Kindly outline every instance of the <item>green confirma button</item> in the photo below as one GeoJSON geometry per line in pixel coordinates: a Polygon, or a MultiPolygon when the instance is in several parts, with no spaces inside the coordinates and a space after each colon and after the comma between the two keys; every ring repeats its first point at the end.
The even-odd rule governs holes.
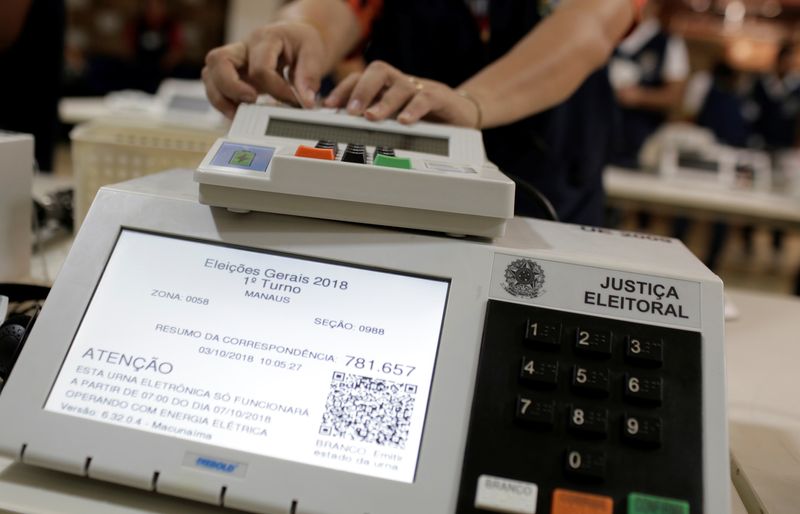
{"type": "Polygon", "coordinates": [[[374,157],[373,164],[377,166],[381,166],[405,169],[411,169],[411,161],[409,158],[401,157],[395,157],[378,154],[374,157]]]}
{"type": "Polygon", "coordinates": [[[690,514],[690,510],[689,503],[685,501],[636,493],[632,493],[628,495],[628,507],[627,514],[690,514]]]}

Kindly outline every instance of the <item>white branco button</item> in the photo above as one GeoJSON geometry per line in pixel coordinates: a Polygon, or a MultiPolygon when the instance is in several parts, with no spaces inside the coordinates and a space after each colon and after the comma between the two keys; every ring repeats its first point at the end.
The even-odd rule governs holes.
{"type": "Polygon", "coordinates": [[[517,514],[535,514],[538,494],[538,486],[534,483],[519,481],[487,475],[481,475],[478,479],[477,489],[474,507],[490,511],[517,514]]]}

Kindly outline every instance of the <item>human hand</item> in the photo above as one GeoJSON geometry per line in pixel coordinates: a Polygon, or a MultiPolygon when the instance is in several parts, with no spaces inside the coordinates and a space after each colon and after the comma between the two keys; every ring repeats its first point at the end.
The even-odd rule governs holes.
{"type": "Polygon", "coordinates": [[[353,73],[340,82],[324,101],[325,107],[346,108],[350,115],[362,115],[373,122],[395,116],[400,123],[410,124],[423,119],[460,126],[476,128],[482,119],[477,102],[440,82],[418,78],[406,74],[382,61],[374,61],[362,72],[353,73]]]}
{"type": "Polygon", "coordinates": [[[283,68],[288,65],[292,70],[292,81],[304,106],[313,107],[323,71],[325,53],[321,37],[317,29],[309,24],[297,22],[279,22],[262,27],[252,32],[244,42],[233,43],[211,50],[206,57],[206,64],[201,73],[209,101],[227,117],[232,118],[239,103],[255,101],[258,94],[267,93],[282,101],[296,103],[295,97],[282,74],[283,68]]]}

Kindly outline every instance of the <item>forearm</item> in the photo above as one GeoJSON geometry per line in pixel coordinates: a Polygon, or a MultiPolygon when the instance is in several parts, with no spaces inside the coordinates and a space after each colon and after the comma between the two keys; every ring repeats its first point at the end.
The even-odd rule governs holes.
{"type": "Polygon", "coordinates": [[[361,29],[355,15],[345,1],[339,0],[298,0],[290,3],[281,9],[278,15],[280,20],[308,23],[317,29],[323,41],[325,52],[325,71],[330,72],[334,66],[355,49],[360,40],[361,29]]]}
{"type": "Polygon", "coordinates": [[[564,0],[554,13],[543,21],[506,54],[460,86],[478,100],[483,112],[483,127],[487,128],[513,122],[556,105],[570,96],[589,74],[603,65],[632,22],[634,13],[630,0],[564,0]]]}
{"type": "Polygon", "coordinates": [[[637,87],[636,100],[632,107],[655,111],[660,111],[667,112],[678,106],[684,90],[685,81],[674,81],[665,83],[662,87],[637,87]]]}

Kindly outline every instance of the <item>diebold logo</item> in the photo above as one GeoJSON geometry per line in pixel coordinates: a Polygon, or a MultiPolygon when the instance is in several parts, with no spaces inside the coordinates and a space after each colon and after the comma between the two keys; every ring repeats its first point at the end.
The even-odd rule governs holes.
{"type": "Polygon", "coordinates": [[[224,462],[209,458],[203,457],[198,457],[195,462],[195,465],[207,468],[226,473],[233,473],[239,465],[237,464],[224,462]]]}
{"type": "Polygon", "coordinates": [[[543,270],[539,264],[530,259],[517,259],[510,263],[506,268],[504,275],[505,280],[502,284],[503,289],[513,296],[527,298],[535,298],[544,293],[543,287],[545,280],[545,275],[543,270]]]}

